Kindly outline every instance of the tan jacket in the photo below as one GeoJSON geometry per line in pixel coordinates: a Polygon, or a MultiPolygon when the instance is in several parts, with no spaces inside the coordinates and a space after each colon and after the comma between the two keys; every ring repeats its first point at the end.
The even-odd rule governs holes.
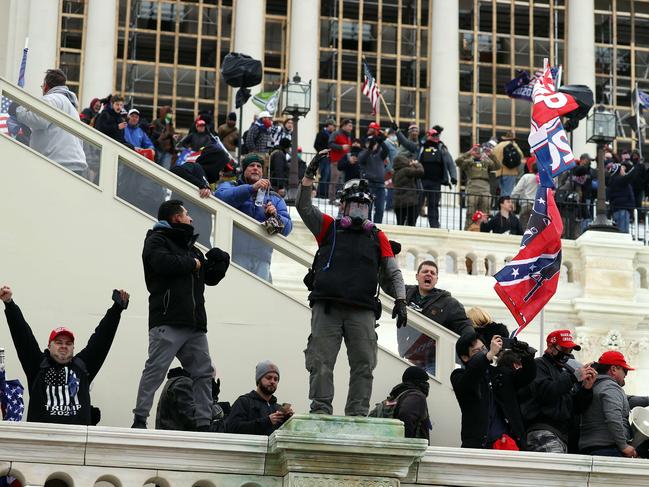
{"type": "Polygon", "coordinates": [[[499,161],[494,157],[493,152],[491,155],[487,156],[483,154],[480,161],[475,161],[471,152],[466,152],[459,157],[456,161],[456,164],[467,177],[467,184],[471,184],[471,181],[483,180],[489,182],[489,172],[498,170],[501,166],[499,161]]]}
{"type": "Polygon", "coordinates": [[[494,157],[501,163],[502,167],[495,174],[497,178],[502,175],[507,176],[517,176],[522,172],[523,165],[525,158],[523,153],[519,146],[513,141],[505,140],[500,142],[494,147],[493,152],[494,157]],[[519,154],[521,158],[521,164],[516,168],[511,169],[506,167],[502,164],[504,149],[509,143],[512,143],[519,154]]]}

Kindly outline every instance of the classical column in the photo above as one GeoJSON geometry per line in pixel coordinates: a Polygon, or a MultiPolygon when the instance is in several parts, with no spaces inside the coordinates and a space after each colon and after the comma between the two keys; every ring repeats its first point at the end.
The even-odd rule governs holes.
{"type": "Polygon", "coordinates": [[[96,97],[103,98],[114,90],[115,67],[116,45],[115,41],[117,17],[117,0],[91,0],[86,4],[87,12],[87,17],[85,29],[85,52],[81,83],[81,106],[84,107],[88,105],[91,99],[96,97]]]}
{"type": "Polygon", "coordinates": [[[432,0],[432,21],[428,59],[429,63],[428,70],[430,83],[429,94],[429,125],[438,124],[445,128],[441,138],[447,146],[452,156],[456,157],[460,154],[459,139],[459,53],[458,42],[459,20],[458,0],[432,0]]]}
{"type": "Polygon", "coordinates": [[[318,83],[319,61],[319,36],[320,0],[292,0],[291,5],[290,39],[288,69],[288,76],[290,80],[298,72],[303,82],[312,81],[311,96],[311,111],[299,122],[300,139],[299,143],[307,153],[313,151],[312,144],[318,130],[318,83]]]}
{"type": "Polygon", "coordinates": [[[28,34],[29,3],[18,0],[7,0],[0,3],[0,75],[14,84],[17,80],[25,40],[28,34]]]}
{"type": "MultiPolygon", "coordinates": [[[[595,94],[595,43],[594,24],[594,0],[568,0],[567,25],[567,40],[566,44],[567,56],[565,84],[581,84],[589,86],[595,94]]],[[[577,159],[581,153],[588,152],[594,157],[596,150],[595,144],[586,144],[586,120],[582,120],[578,128],[573,132],[572,141],[572,149],[577,159]]]]}
{"type": "MultiPolygon", "coordinates": [[[[29,42],[29,51],[26,68],[25,89],[33,94],[40,94],[46,69],[56,68],[57,49],[59,45],[58,28],[60,20],[59,2],[50,0],[29,0],[28,32],[29,42]]],[[[22,52],[16,56],[20,59],[22,52]]]]}
{"type": "MultiPolygon", "coordinates": [[[[264,61],[265,21],[265,0],[236,0],[235,4],[234,19],[235,26],[233,47],[232,51],[248,55],[258,60],[264,61]]],[[[242,129],[244,133],[252,123],[253,115],[260,110],[250,100],[243,106],[243,112],[242,129]]],[[[253,95],[263,89],[263,83],[251,89],[253,95]]],[[[234,110],[234,94],[238,88],[235,88],[232,97],[234,110]]],[[[237,109],[237,117],[240,113],[237,109]]]]}

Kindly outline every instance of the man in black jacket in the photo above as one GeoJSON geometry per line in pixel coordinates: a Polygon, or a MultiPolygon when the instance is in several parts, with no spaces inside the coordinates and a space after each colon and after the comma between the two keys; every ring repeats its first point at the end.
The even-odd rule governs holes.
{"type": "Polygon", "coordinates": [[[208,431],[212,417],[211,381],[213,374],[206,335],[207,327],[204,294],[204,285],[215,286],[224,277],[229,264],[229,254],[217,248],[213,248],[204,256],[195,245],[196,237],[190,216],[180,200],[168,200],[161,205],[158,212],[158,222],[147,234],[142,255],[146,285],[149,292],[149,353],[140,382],[134,414],[133,428],[146,428],[146,421],[152,405],[155,392],[159,388],[174,357],[178,358],[183,368],[190,372],[193,383],[193,394],[196,407],[194,420],[196,429],[200,431],[208,431]]]}
{"type": "Polygon", "coordinates": [[[500,365],[495,367],[491,365],[503,348],[503,338],[497,335],[492,338],[487,350],[482,340],[474,333],[461,335],[456,344],[456,352],[464,364],[463,368],[454,370],[451,375],[451,382],[462,413],[461,439],[463,448],[481,448],[486,449],[497,448],[495,442],[511,443],[513,439],[517,445],[506,449],[525,449],[525,430],[517,396],[519,390],[531,382],[535,376],[535,366],[533,354],[529,353],[527,344],[520,342],[519,362],[516,367],[500,365]]]}
{"type": "MultiPolygon", "coordinates": [[[[198,194],[201,199],[209,198],[212,194],[203,166],[197,161],[188,161],[179,166],[175,165],[170,171],[198,188],[198,194]]],[[[184,205],[188,213],[192,215],[194,229],[198,236],[198,242],[207,247],[211,247],[212,225],[212,217],[211,213],[205,210],[200,206],[189,201],[185,201],[184,205]]],[[[178,194],[172,193],[171,199],[178,199],[178,194]]]]}
{"type": "MultiPolygon", "coordinates": [[[[424,261],[419,266],[416,275],[417,285],[406,285],[406,301],[408,306],[450,330],[459,335],[473,331],[473,325],[467,316],[463,305],[447,291],[435,287],[438,281],[438,265],[432,261],[424,261]]],[[[423,368],[430,374],[435,375],[435,345],[432,339],[407,325],[397,330],[397,335],[399,354],[411,362],[423,368]]]]}
{"type": "Polygon", "coordinates": [[[555,330],[546,337],[547,347],[542,357],[536,359],[536,376],[533,382],[521,392],[521,406],[527,429],[527,444],[530,451],[561,453],[568,453],[570,443],[576,439],[578,419],[578,415],[587,409],[593,398],[592,388],[597,376],[596,370],[589,366],[583,367],[579,373],[580,379],[567,364],[573,350],[579,351],[581,347],[574,342],[570,330],[555,330]]]}
{"type": "Polygon", "coordinates": [[[122,111],[124,108],[124,100],[121,96],[113,95],[111,101],[97,117],[95,123],[95,128],[99,131],[110,137],[116,141],[131,147],[133,147],[125,141],[124,134],[124,129],[128,126],[122,111]]]}
{"type": "Polygon", "coordinates": [[[489,233],[490,232],[501,234],[522,235],[523,233],[518,217],[513,212],[513,203],[510,196],[501,196],[498,201],[499,205],[499,211],[494,215],[487,222],[480,225],[480,231],[489,233]]]}
{"type": "Polygon", "coordinates": [[[13,300],[13,294],[10,287],[4,285],[0,290],[0,298],[5,304],[5,311],[11,335],[20,361],[27,378],[30,397],[27,415],[27,422],[44,422],[62,424],[91,425],[91,403],[89,387],[106,359],[119,324],[121,313],[128,306],[129,294],[122,290],[113,296],[114,302],[91,336],[86,347],[75,355],[74,350],[74,333],[65,327],[56,328],[50,333],[47,350],[41,351],[29,325],[24,318],[20,309],[13,300]]]}
{"type": "MultiPolygon", "coordinates": [[[[336,122],[332,119],[326,119],[323,125],[323,128],[316,136],[313,146],[317,154],[329,147],[329,138],[335,130],[336,122]]],[[[320,176],[317,195],[321,198],[326,198],[328,194],[330,179],[330,159],[327,157],[320,162],[320,176]]]]}
{"type": "Polygon", "coordinates": [[[394,418],[401,420],[404,424],[405,438],[420,438],[425,439],[430,443],[429,433],[432,427],[427,406],[427,399],[429,391],[428,375],[426,371],[416,366],[411,366],[406,369],[402,376],[402,382],[394,387],[389,394],[389,398],[398,400],[394,413],[394,418]]]}
{"type": "Polygon", "coordinates": [[[289,404],[279,405],[274,395],[280,378],[279,369],[275,364],[269,361],[264,361],[257,364],[255,371],[256,389],[247,394],[240,396],[234,403],[225,425],[226,432],[231,433],[263,435],[268,436],[293,415],[293,411],[289,404]]]}

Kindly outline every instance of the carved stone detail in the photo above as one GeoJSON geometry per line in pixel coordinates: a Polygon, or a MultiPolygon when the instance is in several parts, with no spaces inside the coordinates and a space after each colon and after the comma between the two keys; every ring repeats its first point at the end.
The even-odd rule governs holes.
{"type": "Polygon", "coordinates": [[[329,475],[298,473],[290,473],[284,477],[284,487],[399,487],[398,480],[386,478],[374,478],[340,475],[329,475]]]}
{"type": "Polygon", "coordinates": [[[611,329],[602,334],[589,332],[591,330],[583,330],[577,333],[576,342],[581,345],[582,349],[579,355],[586,360],[595,360],[604,352],[610,350],[620,351],[628,358],[635,357],[649,349],[649,338],[645,336],[632,336],[636,334],[624,334],[618,329],[611,329]]]}

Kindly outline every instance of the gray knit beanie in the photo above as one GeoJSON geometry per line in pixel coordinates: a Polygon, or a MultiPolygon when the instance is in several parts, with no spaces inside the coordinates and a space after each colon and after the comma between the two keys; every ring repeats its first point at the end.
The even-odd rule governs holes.
{"type": "Polygon", "coordinates": [[[255,383],[258,384],[263,376],[271,372],[276,372],[279,378],[280,374],[279,369],[275,364],[268,360],[260,362],[256,365],[255,374],[255,383]]]}

